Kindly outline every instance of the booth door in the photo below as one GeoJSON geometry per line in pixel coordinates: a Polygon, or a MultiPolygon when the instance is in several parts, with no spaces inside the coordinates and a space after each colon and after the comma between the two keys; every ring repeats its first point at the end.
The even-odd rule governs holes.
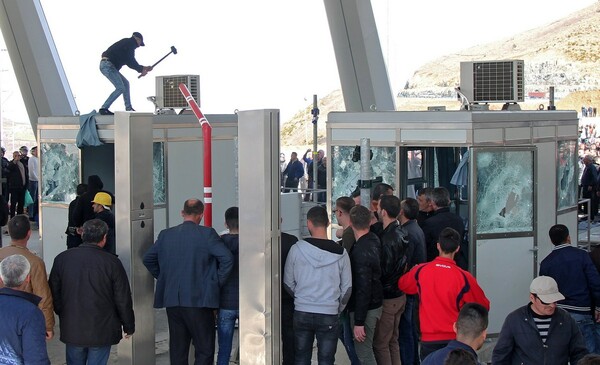
{"type": "Polygon", "coordinates": [[[530,283],[534,276],[537,265],[537,244],[535,235],[536,209],[534,160],[536,152],[535,147],[502,147],[498,148],[471,148],[470,181],[471,204],[470,215],[472,228],[470,236],[472,260],[472,270],[491,303],[490,319],[488,333],[499,333],[502,325],[507,314],[527,302],[530,283]]]}

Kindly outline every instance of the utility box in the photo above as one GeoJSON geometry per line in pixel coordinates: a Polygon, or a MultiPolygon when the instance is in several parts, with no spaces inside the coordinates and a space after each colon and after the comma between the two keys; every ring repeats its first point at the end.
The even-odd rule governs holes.
{"type": "Polygon", "coordinates": [[[460,90],[470,103],[516,103],[524,101],[524,60],[504,60],[506,61],[465,62],[461,62],[460,67],[460,90]]]}
{"type": "Polygon", "coordinates": [[[161,109],[178,108],[188,108],[188,104],[179,89],[179,84],[183,83],[186,85],[195,101],[200,107],[200,94],[199,75],[172,75],[168,76],[156,76],[156,106],[161,109]]]}

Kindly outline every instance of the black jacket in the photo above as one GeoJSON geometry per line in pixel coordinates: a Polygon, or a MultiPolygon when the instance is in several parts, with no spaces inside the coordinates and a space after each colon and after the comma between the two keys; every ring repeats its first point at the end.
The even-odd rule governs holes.
{"type": "Polygon", "coordinates": [[[575,320],[564,310],[557,308],[552,317],[546,343],[543,343],[535,324],[531,312],[530,305],[525,305],[509,314],[505,320],[496,345],[493,351],[492,362],[495,365],[529,364],[534,365],[556,365],[577,364],[580,359],[588,353],[583,337],[575,320]]]}
{"type": "Polygon", "coordinates": [[[355,325],[363,326],[367,315],[368,310],[375,309],[381,307],[383,299],[383,292],[381,280],[381,244],[379,238],[374,233],[370,232],[358,239],[352,248],[350,256],[352,271],[352,294],[348,306],[348,312],[354,312],[355,325]]]}
{"type": "Polygon", "coordinates": [[[383,299],[389,299],[398,298],[404,294],[398,287],[398,280],[406,270],[407,263],[412,261],[413,249],[408,243],[407,237],[404,231],[400,228],[399,223],[396,221],[391,223],[385,228],[380,236],[382,249],[381,254],[381,280],[383,288],[383,299]]]}
{"type": "MultiPolygon", "coordinates": [[[[439,236],[443,229],[449,227],[455,229],[459,234],[462,240],[464,233],[464,223],[461,217],[451,212],[449,207],[444,207],[435,211],[435,214],[424,221],[421,226],[425,236],[427,253],[427,262],[431,261],[438,256],[437,246],[436,245],[439,239],[439,236]]],[[[466,258],[468,254],[461,245],[461,249],[455,257],[458,266],[467,271],[466,262],[466,258]]]]}
{"type": "Polygon", "coordinates": [[[143,70],[143,66],[139,65],[135,58],[135,50],[138,46],[138,45],[134,37],[130,37],[119,40],[102,53],[102,57],[107,57],[117,70],[121,69],[123,65],[127,65],[128,67],[141,73],[143,70]]]}
{"type": "Polygon", "coordinates": [[[408,262],[409,270],[413,267],[418,264],[426,262],[426,246],[424,233],[418,224],[416,220],[411,220],[400,226],[406,232],[409,244],[413,249],[413,254],[410,261],[408,262]]]}
{"type": "Polygon", "coordinates": [[[128,334],[133,334],[135,330],[134,315],[130,287],[125,270],[120,260],[114,255],[105,251],[94,244],[84,243],[77,247],[64,251],[55,258],[49,279],[49,283],[53,298],[54,309],[60,320],[60,340],[65,343],[81,347],[99,347],[117,344],[122,337],[122,331],[128,334]]]}
{"type": "Polygon", "coordinates": [[[23,177],[18,166],[14,161],[9,161],[8,168],[9,174],[8,172],[7,181],[9,190],[18,190],[27,189],[28,183],[28,166],[22,163],[24,170],[25,181],[23,181],[23,177]]]}

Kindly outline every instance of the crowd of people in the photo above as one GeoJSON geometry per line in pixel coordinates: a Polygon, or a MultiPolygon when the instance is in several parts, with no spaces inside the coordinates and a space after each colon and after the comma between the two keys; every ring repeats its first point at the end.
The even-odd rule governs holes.
{"type": "MultiPolygon", "coordinates": [[[[316,338],[318,364],[335,364],[338,339],[342,342],[352,365],[447,364],[479,364],[478,352],[486,340],[490,302],[475,278],[467,271],[468,259],[463,219],[450,210],[450,193],[443,187],[419,189],[417,198],[398,199],[391,184],[381,183],[374,187],[369,206],[361,205],[360,196],[338,197],[332,210],[340,227],[331,240],[329,214],[323,206],[313,206],[306,214],[309,237],[300,238],[283,233],[281,237],[281,349],[283,365],[311,363],[316,338]]],[[[28,215],[15,215],[8,223],[11,245],[0,249],[0,315],[0,363],[49,364],[45,343],[54,337],[54,312],[60,319],[60,340],[66,345],[67,364],[107,364],[111,346],[135,334],[135,323],[131,291],[125,270],[114,249],[114,234],[103,218],[115,202],[97,175],[78,187],[78,196],[69,208],[68,249],[56,257],[48,277],[42,260],[26,248],[32,231],[28,215]]],[[[183,205],[181,224],[162,230],[154,244],[143,254],[143,263],[156,281],[154,308],[167,308],[170,364],[188,364],[190,345],[194,345],[194,364],[213,365],[215,358],[215,346],[218,341],[217,365],[229,365],[239,308],[239,208],[228,207],[223,220],[227,231],[219,236],[215,229],[201,225],[205,205],[198,199],[187,199],[183,205]]],[[[591,254],[572,246],[567,226],[556,224],[548,231],[554,250],[541,262],[540,275],[531,282],[528,303],[507,315],[492,355],[492,364],[597,364],[600,357],[600,310],[594,303],[600,303],[600,250],[591,254]]]]}
{"type": "Polygon", "coordinates": [[[21,146],[19,150],[13,152],[11,161],[5,155],[7,150],[3,147],[0,148],[0,160],[3,180],[2,185],[2,193],[0,203],[0,215],[6,215],[6,208],[8,205],[8,213],[9,217],[13,217],[17,214],[27,213],[32,222],[38,222],[38,195],[39,171],[39,162],[37,146],[32,147],[30,151],[27,146],[21,146]]]}
{"type": "Polygon", "coordinates": [[[327,169],[327,158],[323,150],[319,150],[311,156],[312,149],[307,149],[301,159],[298,158],[297,152],[292,152],[289,161],[286,161],[285,153],[280,153],[280,161],[281,183],[282,192],[296,192],[300,190],[304,193],[303,197],[304,201],[309,201],[315,199],[321,203],[325,202],[326,193],[323,191],[316,192],[313,198],[313,190],[323,190],[327,188],[326,167],[327,169]],[[314,186],[314,161],[316,161],[317,173],[316,179],[317,187],[314,186]]]}

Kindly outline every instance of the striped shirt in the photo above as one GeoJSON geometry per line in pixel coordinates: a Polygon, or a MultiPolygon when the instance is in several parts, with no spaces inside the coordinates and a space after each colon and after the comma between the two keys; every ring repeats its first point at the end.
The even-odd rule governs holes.
{"type": "Polygon", "coordinates": [[[552,316],[547,316],[539,315],[529,308],[530,311],[533,317],[534,322],[539,333],[543,343],[545,343],[548,336],[548,334],[552,318],[552,316]]]}

